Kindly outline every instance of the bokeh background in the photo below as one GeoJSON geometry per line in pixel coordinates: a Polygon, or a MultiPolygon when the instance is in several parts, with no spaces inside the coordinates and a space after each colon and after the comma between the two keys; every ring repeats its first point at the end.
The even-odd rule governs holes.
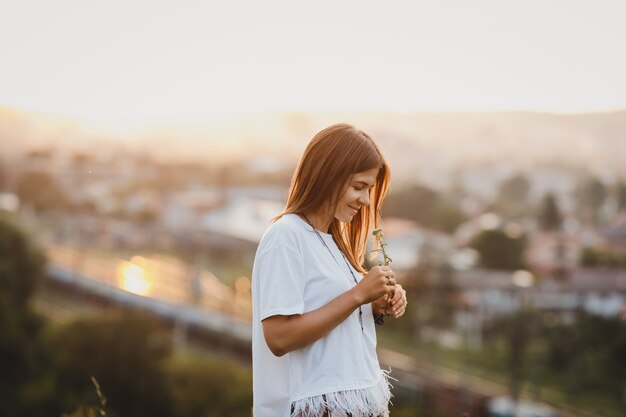
{"type": "Polygon", "coordinates": [[[251,416],[250,277],[255,248],[270,219],[281,211],[293,169],[308,140],[319,130],[335,122],[352,123],[375,137],[392,168],[392,186],[383,211],[383,229],[394,269],[409,295],[410,306],[405,317],[378,327],[380,361],[395,377],[392,416],[533,416],[614,417],[626,415],[626,168],[626,62],[624,52],[626,3],[619,0],[490,1],[194,1],[0,0],[0,416],[224,417],[251,416]]]}

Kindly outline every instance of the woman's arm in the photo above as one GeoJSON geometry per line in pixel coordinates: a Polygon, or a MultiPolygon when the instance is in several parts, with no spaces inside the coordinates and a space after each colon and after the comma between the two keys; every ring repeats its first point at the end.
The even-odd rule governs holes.
{"type": "Polygon", "coordinates": [[[389,267],[377,267],[373,268],[356,286],[332,300],[327,304],[315,310],[299,315],[292,315],[288,316],[278,315],[269,317],[262,321],[264,336],[267,344],[274,355],[279,356],[308,345],[322,338],[352,314],[360,305],[368,303],[394,291],[395,285],[395,275],[389,267]]]}

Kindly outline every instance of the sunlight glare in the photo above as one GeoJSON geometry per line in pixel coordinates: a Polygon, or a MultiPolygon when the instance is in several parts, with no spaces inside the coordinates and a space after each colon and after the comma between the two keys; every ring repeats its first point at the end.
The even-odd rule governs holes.
{"type": "Polygon", "coordinates": [[[121,284],[124,289],[130,292],[140,295],[146,295],[150,292],[152,285],[152,280],[151,278],[145,269],[133,262],[124,262],[119,269],[119,275],[121,279],[121,284]]]}

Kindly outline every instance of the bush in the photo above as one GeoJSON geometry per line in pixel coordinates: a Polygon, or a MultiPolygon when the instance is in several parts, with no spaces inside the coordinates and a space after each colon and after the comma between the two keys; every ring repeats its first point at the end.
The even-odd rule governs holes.
{"type": "Polygon", "coordinates": [[[252,400],[252,380],[250,370],[238,364],[226,362],[220,359],[178,358],[171,362],[168,371],[169,389],[173,399],[173,416],[178,417],[247,417],[251,416],[252,400]]]}
{"type": "Polygon", "coordinates": [[[51,347],[55,354],[54,364],[59,383],[59,392],[62,408],[66,410],[75,409],[82,405],[93,403],[96,398],[91,381],[92,376],[98,380],[108,401],[107,413],[112,416],[135,417],[152,416],[170,416],[170,400],[165,380],[165,363],[171,352],[170,338],[156,319],[134,312],[115,312],[107,315],[79,319],[54,329],[51,335],[51,347]]]}
{"type": "MultiPolygon", "coordinates": [[[[30,302],[38,284],[43,279],[45,260],[42,252],[32,244],[27,235],[7,216],[0,214],[0,415],[7,417],[20,415],[34,405],[40,403],[47,394],[49,385],[43,376],[44,364],[40,338],[43,322],[30,307],[30,302]]],[[[32,416],[32,412],[26,414],[32,416]]]]}

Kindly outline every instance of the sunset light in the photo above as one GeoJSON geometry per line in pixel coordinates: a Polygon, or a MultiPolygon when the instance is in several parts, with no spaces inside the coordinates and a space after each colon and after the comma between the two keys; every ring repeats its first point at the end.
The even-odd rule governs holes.
{"type": "MultiPolygon", "coordinates": [[[[152,281],[146,270],[137,264],[132,262],[125,262],[119,267],[119,272],[122,288],[130,292],[140,295],[146,295],[149,293],[152,286],[152,281]]],[[[136,260],[138,259],[132,258],[136,260]]]]}
{"type": "Polygon", "coordinates": [[[56,2],[12,1],[0,3],[0,46],[3,64],[0,70],[0,106],[68,115],[98,125],[113,128],[134,128],[173,122],[192,122],[231,113],[293,110],[316,111],[434,111],[531,110],[561,112],[610,110],[626,107],[626,63],[615,44],[626,37],[626,3],[619,1],[539,1],[523,2],[483,0],[472,2],[453,1],[435,2],[295,2],[274,0],[266,2],[149,2],[136,0],[122,3],[65,0],[56,2]]]}
{"type": "Polygon", "coordinates": [[[311,416],[626,417],[626,53],[626,0],[226,0],[0,0],[0,416],[248,417],[311,416]]]}

